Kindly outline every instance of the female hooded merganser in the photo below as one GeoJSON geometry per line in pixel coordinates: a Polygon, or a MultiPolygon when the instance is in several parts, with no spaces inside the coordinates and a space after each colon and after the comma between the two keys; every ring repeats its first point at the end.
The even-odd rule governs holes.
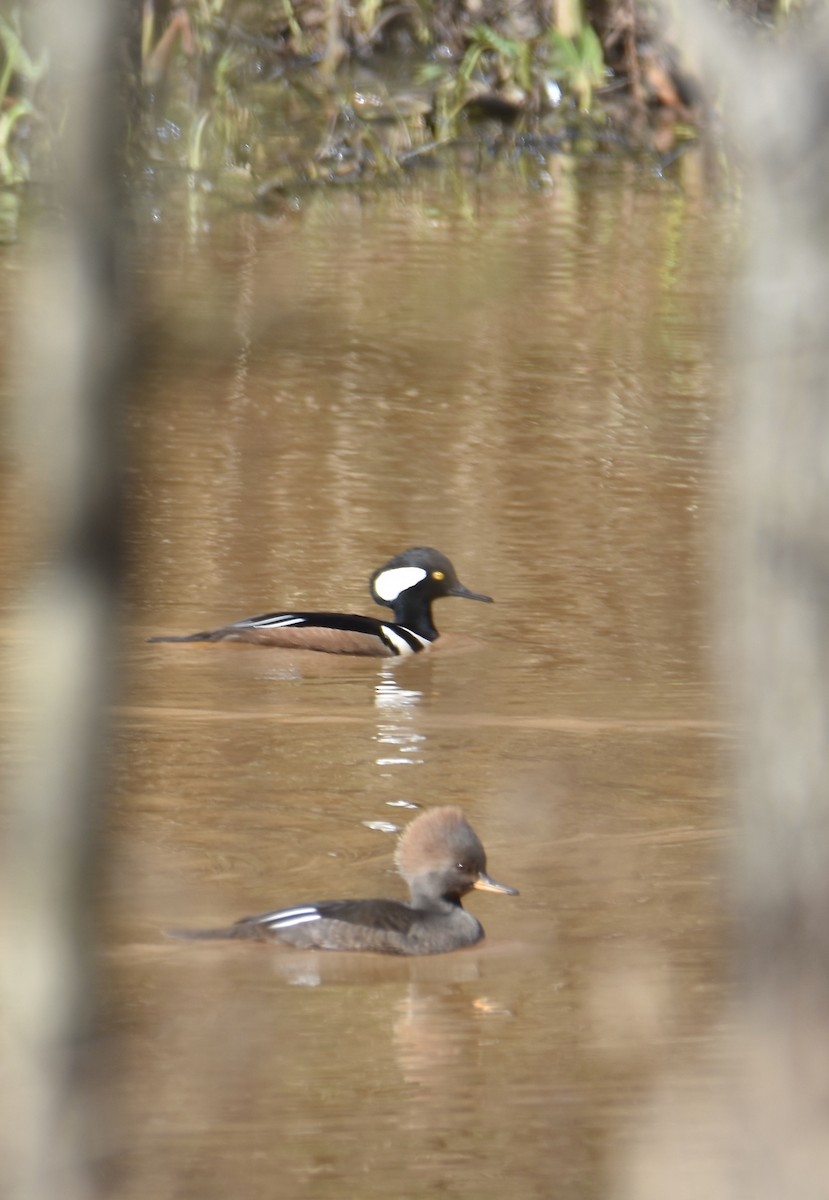
{"type": "Polygon", "coordinates": [[[421,814],[406,828],[398,843],[394,861],[410,889],[411,903],[385,899],[342,900],[302,904],[242,919],[225,929],[172,931],[171,936],[200,939],[236,939],[273,940],[303,949],[377,952],[402,955],[423,955],[447,952],[474,944],[485,935],[478,920],[463,909],[460,899],[474,888],[516,896],[518,890],[495,882],[486,873],[486,856],[482,844],[457,807],[443,807],[421,814]]]}
{"type": "Polygon", "coordinates": [[[379,657],[400,656],[420,652],[437,639],[439,633],[432,622],[431,603],[442,596],[456,596],[492,603],[492,597],[472,592],[459,582],[452,562],[437,550],[419,546],[399,554],[373,573],[370,580],[370,592],[376,603],[393,609],[395,620],[390,622],[354,614],[315,612],[276,612],[246,619],[212,630],[179,636],[173,635],[151,637],[149,642],[196,642],[241,641],[260,645],[314,650],[331,653],[379,657]]]}

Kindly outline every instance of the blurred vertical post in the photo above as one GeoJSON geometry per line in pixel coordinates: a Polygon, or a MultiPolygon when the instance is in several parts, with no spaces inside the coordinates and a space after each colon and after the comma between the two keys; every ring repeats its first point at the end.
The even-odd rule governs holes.
{"type": "MultiPolygon", "coordinates": [[[[710,79],[720,121],[738,150],[746,268],[733,323],[736,404],[723,441],[725,474],[729,484],[729,536],[723,544],[723,663],[732,687],[740,736],[735,785],[738,803],[732,870],[736,938],[732,1022],[737,1035],[735,1077],[726,1099],[733,1154],[714,1191],[710,1185],[704,1194],[758,1200],[824,1200],[829,1192],[829,335],[829,260],[825,247],[829,218],[829,90],[826,77],[829,19],[825,9],[813,9],[777,40],[708,0],[684,0],[677,10],[685,45],[710,79]]],[[[638,1190],[637,1196],[682,1192],[681,1172],[673,1161],[668,1176],[655,1175],[659,1192],[638,1190]]]]}
{"type": "Polygon", "coordinates": [[[737,991],[744,1055],[740,1094],[742,1194],[756,1200],[821,1200],[829,1194],[829,337],[829,262],[825,245],[829,219],[829,95],[826,84],[829,19],[817,8],[803,29],[773,49],[758,41],[744,44],[729,30],[735,100],[728,122],[745,153],[746,198],[750,197],[750,250],[735,330],[740,397],[729,442],[736,486],[733,538],[726,549],[734,593],[727,633],[735,654],[738,713],[742,729],[738,774],[739,825],[735,867],[741,937],[737,991]]]}
{"type": "Polygon", "coordinates": [[[826,85],[829,17],[816,8],[803,25],[775,43],[700,0],[685,0],[686,32],[720,88],[722,120],[740,151],[746,224],[746,266],[733,329],[738,398],[726,445],[733,490],[732,533],[723,558],[731,596],[724,627],[741,735],[737,774],[738,817],[734,867],[738,936],[735,997],[741,1056],[733,1104],[738,1172],[736,1194],[758,1200],[823,1200],[829,1190],[829,420],[829,259],[824,248],[829,220],[829,92],[826,85]]]}
{"type": "Polygon", "coordinates": [[[12,434],[21,481],[21,539],[27,562],[19,628],[14,631],[7,684],[15,726],[13,778],[5,790],[8,808],[0,869],[0,1041],[3,1063],[0,1151],[0,1192],[10,1200],[88,1200],[102,1193],[100,1165],[112,1146],[111,1117],[101,1095],[102,1061],[95,1029],[99,1002],[95,956],[99,843],[106,783],[107,711],[113,695],[119,556],[119,414],[124,386],[125,315],[119,263],[123,254],[122,183],[124,61],[121,29],[127,0],[36,0],[27,10],[50,57],[49,78],[57,135],[48,212],[36,227],[20,302],[20,346],[12,434]]]}

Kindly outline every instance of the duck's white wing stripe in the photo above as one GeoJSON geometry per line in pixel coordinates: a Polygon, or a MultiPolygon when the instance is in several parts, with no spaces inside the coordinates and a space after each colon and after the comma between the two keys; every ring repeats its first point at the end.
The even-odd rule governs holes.
{"type": "Polygon", "coordinates": [[[271,617],[246,619],[235,624],[239,627],[266,628],[272,627],[277,628],[299,625],[305,624],[305,617],[288,613],[283,614],[277,614],[271,617]]]}
{"type": "Polygon", "coordinates": [[[289,927],[322,919],[318,910],[313,906],[305,906],[291,909],[281,910],[268,914],[260,919],[260,923],[277,929],[289,927]]]}

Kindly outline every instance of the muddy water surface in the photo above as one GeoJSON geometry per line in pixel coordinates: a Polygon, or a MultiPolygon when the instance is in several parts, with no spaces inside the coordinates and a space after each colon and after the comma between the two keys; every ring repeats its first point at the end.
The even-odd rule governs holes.
{"type": "Polygon", "coordinates": [[[140,265],[156,329],[139,398],[131,411],[133,554],[112,836],[110,913],[113,1023],[127,1050],[121,1101],[130,1123],[122,1195],[163,1197],[597,1197],[615,1194],[627,1147],[640,1137],[643,1110],[666,1069],[693,1080],[729,1053],[719,1023],[723,971],[721,858],[730,827],[723,769],[729,739],[711,678],[705,584],[718,505],[712,447],[724,401],[722,327],[731,272],[733,215],[689,176],[679,187],[628,164],[575,167],[559,162],[549,189],[528,191],[512,177],[476,189],[441,179],[366,200],[352,194],[320,196],[287,218],[168,208],[150,222],[140,265]],[[394,834],[421,806],[460,804],[486,844],[492,875],[521,889],[518,898],[476,894],[469,903],[489,935],[472,951],[418,961],[164,941],[165,926],[219,923],[284,903],[352,895],[402,895],[392,864],[394,834]],[[434,653],[390,664],[233,646],[146,645],[148,633],[189,631],[275,608],[329,608],[372,613],[367,576],[391,554],[420,543],[448,553],[466,585],[496,598],[491,606],[447,598],[434,611],[444,637],[434,653]]]}

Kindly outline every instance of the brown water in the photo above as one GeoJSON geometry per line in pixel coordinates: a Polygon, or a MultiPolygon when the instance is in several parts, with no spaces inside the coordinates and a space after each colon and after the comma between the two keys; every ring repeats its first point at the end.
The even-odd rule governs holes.
{"type": "Polygon", "coordinates": [[[719,504],[712,449],[724,397],[722,334],[735,218],[687,172],[682,189],[632,165],[559,162],[547,190],[499,177],[480,190],[444,176],[374,197],[322,194],[285,219],[213,211],[196,195],[185,213],[166,206],[148,232],[141,262],[154,324],[142,393],[131,414],[134,544],[112,831],[111,912],[112,1022],[127,1048],[121,1100],[129,1131],[119,1195],[165,1197],[601,1197],[624,1191],[625,1151],[641,1137],[643,1114],[667,1070],[694,1096],[730,1051],[722,1028],[722,854],[730,824],[723,768],[729,738],[710,678],[707,577],[719,504]],[[521,889],[519,897],[474,896],[469,903],[489,937],[472,951],[417,961],[164,941],[163,927],[219,923],[289,902],[352,895],[403,895],[392,869],[393,833],[421,805],[460,803],[487,846],[492,875],[521,889]],[[445,599],[434,612],[445,639],[434,653],[390,664],[233,646],[145,645],[150,632],[184,632],[279,607],[372,611],[367,576],[390,555],[419,543],[448,553],[468,587],[494,595],[492,607],[445,599]]]}

